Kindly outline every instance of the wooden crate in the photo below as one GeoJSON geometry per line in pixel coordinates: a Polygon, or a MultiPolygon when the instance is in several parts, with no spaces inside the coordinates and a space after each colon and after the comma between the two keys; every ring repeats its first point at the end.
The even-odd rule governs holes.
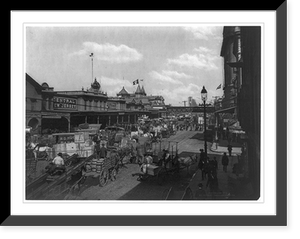
{"type": "Polygon", "coordinates": [[[155,165],[148,165],[147,168],[147,174],[154,176],[158,174],[160,167],[155,165]]]}

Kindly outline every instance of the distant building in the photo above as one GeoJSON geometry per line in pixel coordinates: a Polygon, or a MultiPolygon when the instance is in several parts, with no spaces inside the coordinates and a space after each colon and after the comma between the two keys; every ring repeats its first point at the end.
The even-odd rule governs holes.
{"type": "Polygon", "coordinates": [[[188,106],[192,106],[192,97],[190,95],[188,98],[188,106]]]}
{"type": "Polygon", "coordinates": [[[166,108],[163,97],[158,95],[147,95],[143,85],[142,87],[138,84],[136,91],[134,93],[130,93],[123,87],[119,93],[117,93],[117,96],[125,99],[126,103],[126,110],[135,110],[133,109],[144,111],[149,111],[150,113],[150,117],[162,117],[166,116],[166,108]]]}

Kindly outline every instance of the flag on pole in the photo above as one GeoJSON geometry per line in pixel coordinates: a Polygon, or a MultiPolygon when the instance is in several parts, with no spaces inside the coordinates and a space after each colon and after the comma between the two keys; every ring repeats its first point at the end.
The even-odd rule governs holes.
{"type": "Polygon", "coordinates": [[[139,84],[139,79],[138,79],[134,81],[133,80],[133,85],[139,84]]]}
{"type": "Polygon", "coordinates": [[[93,57],[93,53],[92,53],[88,56],[93,57]]]}
{"type": "Polygon", "coordinates": [[[221,89],[221,83],[216,89],[216,90],[221,89]]]}

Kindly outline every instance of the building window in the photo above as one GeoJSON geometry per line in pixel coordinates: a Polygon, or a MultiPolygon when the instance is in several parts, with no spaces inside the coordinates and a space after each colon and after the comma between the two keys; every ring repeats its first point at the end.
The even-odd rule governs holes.
{"type": "Polygon", "coordinates": [[[51,105],[52,101],[51,103],[52,100],[48,98],[47,100],[48,104],[48,110],[51,110],[51,105]]]}

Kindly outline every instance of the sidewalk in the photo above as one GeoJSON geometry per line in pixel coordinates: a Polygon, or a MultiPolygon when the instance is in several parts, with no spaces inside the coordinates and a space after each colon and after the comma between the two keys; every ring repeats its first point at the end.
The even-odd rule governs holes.
{"type": "Polygon", "coordinates": [[[232,171],[234,163],[235,165],[238,161],[237,156],[230,156],[229,159],[229,164],[226,172],[224,172],[222,166],[220,157],[217,159],[218,163],[217,175],[218,181],[218,192],[212,192],[209,187],[206,187],[207,181],[207,177],[202,181],[202,173],[199,169],[195,172],[188,185],[188,188],[190,188],[193,196],[193,200],[234,200],[247,199],[251,199],[253,193],[253,189],[251,183],[246,180],[243,173],[235,174],[232,171]],[[205,196],[201,197],[197,197],[198,185],[200,182],[204,186],[202,187],[206,194],[205,196]]]}
{"type": "MultiPolygon", "coordinates": [[[[213,142],[210,149],[211,151],[216,153],[223,154],[225,151],[228,155],[228,148],[227,150],[228,142],[227,140],[219,140],[219,143],[213,142]]],[[[234,156],[241,155],[242,151],[242,146],[241,144],[236,142],[232,142],[231,144],[232,146],[232,156],[234,156]]]]}
{"type": "Polygon", "coordinates": [[[242,190],[241,187],[243,188],[243,185],[240,185],[239,181],[243,178],[243,174],[236,175],[232,173],[232,169],[234,164],[238,162],[237,156],[229,156],[229,164],[226,172],[224,172],[222,166],[221,161],[221,157],[217,157],[218,165],[217,173],[218,181],[218,186],[220,190],[219,192],[211,192],[209,188],[206,187],[207,181],[207,177],[202,181],[202,174],[201,170],[197,170],[190,181],[189,186],[194,196],[198,190],[198,184],[201,183],[203,184],[203,188],[206,192],[206,196],[205,199],[199,199],[202,200],[223,200],[234,199],[236,195],[235,194],[237,190],[242,190]]]}

